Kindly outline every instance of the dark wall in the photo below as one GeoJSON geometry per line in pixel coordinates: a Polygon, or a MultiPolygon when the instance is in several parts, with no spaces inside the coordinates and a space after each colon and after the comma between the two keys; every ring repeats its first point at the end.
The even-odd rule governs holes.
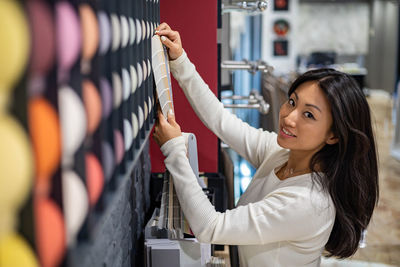
{"type": "Polygon", "coordinates": [[[111,195],[106,196],[109,204],[107,211],[98,218],[96,230],[92,240],[86,242],[82,242],[68,253],[67,262],[67,266],[80,266],[90,267],[97,266],[101,267],[136,266],[140,267],[144,266],[143,261],[143,228],[147,219],[146,213],[150,205],[149,187],[150,177],[150,168],[149,149],[148,140],[144,145],[142,153],[138,157],[136,162],[130,166],[131,174],[121,178],[117,190],[111,195]]]}

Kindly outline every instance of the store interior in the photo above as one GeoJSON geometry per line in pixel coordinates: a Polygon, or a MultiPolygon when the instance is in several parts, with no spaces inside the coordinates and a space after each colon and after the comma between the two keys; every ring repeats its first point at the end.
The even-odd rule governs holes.
{"type": "MultiPolygon", "coordinates": [[[[155,50],[154,31],[161,22],[166,22],[180,34],[184,50],[202,77],[226,108],[251,126],[277,132],[279,107],[287,98],[288,88],[295,78],[310,69],[329,67],[350,74],[362,89],[370,106],[379,159],[380,198],[369,226],[354,256],[347,259],[322,258],[321,266],[370,266],[375,267],[400,266],[400,5],[398,0],[271,0],[253,1],[219,0],[195,1],[172,0],[0,0],[0,266],[46,266],[239,266],[235,246],[197,243],[185,221],[160,149],[152,137],[158,105],[163,103],[158,91],[158,77],[154,66],[155,54],[167,55],[166,49],[155,50]]],[[[234,208],[257,170],[216,137],[197,117],[177,82],[169,72],[168,63],[163,64],[176,118],[187,138],[190,164],[205,192],[218,212],[234,208]]]]}

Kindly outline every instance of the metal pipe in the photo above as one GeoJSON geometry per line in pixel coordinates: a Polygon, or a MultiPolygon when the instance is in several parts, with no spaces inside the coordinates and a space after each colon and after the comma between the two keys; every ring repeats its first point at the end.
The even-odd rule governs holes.
{"type": "Polygon", "coordinates": [[[254,1],[250,2],[246,1],[239,2],[227,4],[222,4],[222,12],[225,13],[233,11],[240,11],[257,12],[261,12],[266,10],[268,6],[268,4],[266,0],[261,0],[263,1],[254,1]]]}
{"type": "Polygon", "coordinates": [[[224,104],[224,107],[229,108],[237,108],[254,109],[258,109],[260,108],[260,104],[224,104]]]}
{"type": "Polygon", "coordinates": [[[250,96],[245,96],[233,95],[231,96],[221,96],[221,99],[225,99],[240,100],[247,100],[251,98],[250,96]]]}
{"type": "Polygon", "coordinates": [[[227,108],[236,108],[253,109],[258,109],[261,114],[266,114],[269,112],[270,106],[269,104],[264,102],[265,103],[249,104],[224,104],[224,107],[227,108]]]}
{"type": "Polygon", "coordinates": [[[255,72],[260,71],[267,72],[271,72],[273,69],[273,67],[261,61],[225,61],[221,62],[221,67],[222,69],[235,70],[247,70],[254,74],[255,72]]]}

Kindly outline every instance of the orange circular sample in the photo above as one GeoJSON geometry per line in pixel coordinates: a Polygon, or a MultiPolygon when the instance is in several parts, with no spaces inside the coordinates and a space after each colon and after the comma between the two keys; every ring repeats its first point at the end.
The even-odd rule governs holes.
{"type": "Polygon", "coordinates": [[[79,7],[79,12],[81,20],[83,46],[82,49],[82,55],[84,59],[89,60],[93,57],[97,50],[99,43],[99,28],[97,19],[96,15],[90,5],[86,4],[81,4],[79,7]]]}
{"type": "Polygon", "coordinates": [[[91,80],[84,80],[83,83],[83,96],[84,104],[87,116],[87,124],[88,134],[93,134],[97,128],[100,122],[102,115],[102,113],[101,98],[97,89],[91,80]]]}
{"type": "Polygon", "coordinates": [[[37,182],[40,183],[46,183],[56,169],[60,161],[61,153],[61,143],[59,119],[55,110],[51,104],[46,100],[42,98],[37,98],[29,101],[29,125],[33,146],[35,158],[37,182]]]}

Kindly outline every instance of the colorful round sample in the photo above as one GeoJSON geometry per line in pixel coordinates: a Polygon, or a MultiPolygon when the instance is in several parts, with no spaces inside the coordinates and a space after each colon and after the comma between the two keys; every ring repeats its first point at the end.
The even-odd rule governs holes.
{"type": "Polygon", "coordinates": [[[127,119],[124,119],[123,123],[124,125],[124,129],[125,151],[127,151],[129,150],[131,146],[133,141],[132,128],[131,124],[130,123],[127,119]]]}
{"type": "Polygon", "coordinates": [[[125,16],[121,16],[120,22],[121,24],[121,47],[126,47],[129,41],[129,24],[127,18],[125,16]]]}
{"type": "Polygon", "coordinates": [[[150,113],[152,109],[153,106],[152,101],[149,95],[148,99],[148,103],[149,111],[148,112],[150,113]]]}
{"type": "Polygon", "coordinates": [[[110,144],[110,143],[102,141],[102,164],[104,171],[104,175],[106,183],[107,182],[111,179],[114,168],[114,153],[110,144]]]}
{"type": "Polygon", "coordinates": [[[15,233],[11,233],[5,237],[0,239],[0,266],[9,267],[19,266],[28,267],[38,267],[39,264],[34,253],[32,249],[26,241],[19,235],[15,233]]]}
{"type": "Polygon", "coordinates": [[[92,81],[85,79],[82,84],[83,94],[83,99],[85,107],[88,125],[87,126],[88,134],[91,135],[95,132],[98,127],[102,117],[102,111],[101,98],[97,89],[92,81]]]}
{"type": "Polygon", "coordinates": [[[0,47],[0,105],[4,105],[10,91],[22,74],[28,60],[29,53],[30,39],[28,24],[23,10],[18,1],[10,0],[2,0],[0,3],[0,26],[0,34],[1,38],[0,47]]]}
{"type": "Polygon", "coordinates": [[[111,14],[111,18],[112,34],[113,34],[112,41],[112,51],[116,51],[119,48],[121,40],[121,30],[119,20],[116,14],[111,14]]]}
{"type": "Polygon", "coordinates": [[[12,117],[5,114],[0,114],[0,168],[1,172],[0,179],[0,211],[16,212],[26,199],[31,188],[33,177],[33,158],[30,143],[27,134],[19,123],[14,119],[12,117]]]}
{"type": "Polygon", "coordinates": [[[136,90],[138,86],[138,78],[136,70],[134,66],[132,64],[130,67],[131,83],[132,92],[133,94],[136,90]]]}
{"type": "Polygon", "coordinates": [[[100,32],[100,36],[99,51],[101,55],[104,55],[108,51],[111,44],[112,36],[111,28],[111,24],[108,15],[103,11],[99,11],[98,14],[100,32]]]}
{"type": "Polygon", "coordinates": [[[131,78],[129,72],[128,73],[127,69],[123,68],[122,71],[122,75],[123,93],[123,100],[125,101],[129,98],[131,91],[131,78]]]}
{"type": "Polygon", "coordinates": [[[75,244],[77,235],[87,215],[89,208],[89,200],[87,191],[84,184],[82,180],[75,172],[71,171],[64,171],[62,174],[62,181],[63,203],[64,212],[65,216],[66,236],[66,240],[69,247],[75,244]]]}
{"type": "Polygon", "coordinates": [[[147,33],[145,32],[147,31],[145,22],[144,21],[144,20],[141,21],[142,27],[142,40],[144,40],[146,36],[147,33]]]}
{"type": "Polygon", "coordinates": [[[120,164],[122,161],[124,154],[124,142],[123,137],[120,131],[118,130],[114,130],[114,142],[115,156],[116,164],[120,164]]]}
{"type": "Polygon", "coordinates": [[[78,96],[73,89],[67,86],[64,86],[59,89],[58,102],[59,100],[59,110],[62,134],[62,151],[66,158],[72,158],[73,155],[81,145],[86,135],[87,123],[86,113],[85,108],[81,100],[78,96]]]}
{"type": "Polygon", "coordinates": [[[104,184],[104,178],[102,166],[96,156],[90,153],[85,156],[86,166],[86,175],[88,192],[89,198],[89,202],[90,206],[94,206],[98,201],[101,194],[103,190],[104,184]]]}
{"type": "Polygon", "coordinates": [[[143,81],[145,81],[147,79],[148,75],[147,66],[146,61],[142,61],[143,71],[143,81]]]}
{"type": "Polygon", "coordinates": [[[73,65],[77,61],[81,47],[81,35],[80,24],[78,16],[73,7],[69,2],[64,1],[60,1],[56,3],[56,38],[58,63],[60,68],[65,71],[69,70],[73,65]]]}
{"type": "Polygon", "coordinates": [[[133,45],[134,41],[135,41],[136,35],[135,23],[133,19],[133,18],[130,17],[129,20],[130,36],[129,44],[132,45],[133,45]]]}
{"type": "Polygon", "coordinates": [[[110,84],[106,78],[102,77],[100,79],[100,87],[102,103],[102,114],[103,118],[108,118],[112,110],[113,100],[112,89],[110,84]]]}
{"type": "Polygon", "coordinates": [[[151,75],[152,69],[151,68],[151,64],[149,59],[147,59],[147,76],[149,77],[151,75]]]}
{"type": "Polygon", "coordinates": [[[27,1],[26,3],[31,31],[31,42],[30,67],[30,72],[39,75],[44,75],[47,73],[54,63],[55,55],[55,31],[53,18],[51,9],[43,0],[35,0],[33,1],[27,1]]]}
{"type": "Polygon", "coordinates": [[[82,56],[84,60],[89,60],[93,57],[97,50],[99,43],[99,27],[96,15],[92,9],[89,4],[79,4],[79,12],[81,20],[82,34],[82,56]]]}
{"type": "Polygon", "coordinates": [[[36,176],[38,185],[44,185],[49,183],[48,178],[49,180],[59,164],[61,155],[61,145],[60,126],[58,118],[58,115],[52,105],[44,98],[35,98],[29,101],[28,111],[29,119],[29,126],[33,147],[33,151],[35,156],[36,176]]]}
{"type": "Polygon", "coordinates": [[[152,34],[152,30],[150,25],[148,21],[146,22],[147,34],[146,38],[148,38],[146,39],[150,38],[150,37],[152,34]]]}
{"type": "Polygon", "coordinates": [[[138,19],[134,20],[136,21],[136,43],[139,44],[142,38],[142,29],[140,21],[138,19]]]}
{"type": "Polygon", "coordinates": [[[35,230],[36,244],[41,265],[45,267],[49,266],[58,266],[63,258],[66,250],[65,233],[64,218],[58,205],[50,199],[46,197],[36,197],[34,204],[35,224],[36,232],[35,230]]]}
{"type": "Polygon", "coordinates": [[[137,87],[140,87],[143,81],[143,73],[141,65],[138,62],[137,65],[137,72],[138,80],[137,85],[138,83],[137,87]]]}
{"type": "Polygon", "coordinates": [[[122,96],[123,92],[122,83],[121,79],[118,73],[114,72],[112,74],[113,96],[113,104],[114,108],[118,108],[120,105],[122,101],[122,96]]]}
{"type": "Polygon", "coordinates": [[[139,129],[139,125],[137,117],[135,113],[132,113],[132,135],[134,140],[137,137],[139,129]]]}
{"type": "Polygon", "coordinates": [[[144,122],[144,114],[143,110],[141,106],[139,106],[138,109],[138,114],[139,128],[140,130],[143,126],[144,122]]]}

